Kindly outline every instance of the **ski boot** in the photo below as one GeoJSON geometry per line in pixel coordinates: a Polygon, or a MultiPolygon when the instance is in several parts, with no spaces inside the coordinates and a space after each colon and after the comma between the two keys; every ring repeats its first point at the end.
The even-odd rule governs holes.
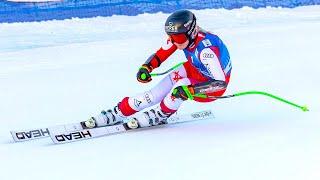
{"type": "Polygon", "coordinates": [[[111,126],[116,124],[123,123],[123,122],[126,118],[121,112],[118,106],[116,106],[112,109],[110,109],[106,111],[102,111],[99,115],[90,118],[86,121],[81,122],[82,127],[85,128],[92,128],[106,126],[111,126]]]}
{"type": "Polygon", "coordinates": [[[128,127],[132,129],[134,129],[140,127],[156,126],[157,125],[166,124],[167,122],[166,120],[174,113],[169,113],[163,112],[159,106],[155,108],[153,108],[151,109],[133,116],[134,117],[130,117],[129,121],[127,123],[128,127]]]}

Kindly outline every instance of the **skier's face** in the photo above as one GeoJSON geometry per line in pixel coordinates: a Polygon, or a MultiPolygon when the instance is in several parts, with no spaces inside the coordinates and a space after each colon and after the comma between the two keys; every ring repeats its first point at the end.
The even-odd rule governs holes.
{"type": "Polygon", "coordinates": [[[186,48],[188,46],[189,42],[189,41],[185,34],[183,33],[179,34],[176,34],[170,35],[170,38],[173,44],[174,44],[178,47],[177,48],[181,50],[186,48]]]}

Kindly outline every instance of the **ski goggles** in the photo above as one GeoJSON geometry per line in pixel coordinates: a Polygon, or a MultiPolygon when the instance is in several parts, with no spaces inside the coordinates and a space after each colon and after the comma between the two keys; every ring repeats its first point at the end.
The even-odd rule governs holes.
{"type": "Polygon", "coordinates": [[[174,43],[174,42],[180,44],[181,44],[185,43],[188,39],[184,33],[178,33],[180,34],[175,34],[169,35],[171,42],[174,43]]]}

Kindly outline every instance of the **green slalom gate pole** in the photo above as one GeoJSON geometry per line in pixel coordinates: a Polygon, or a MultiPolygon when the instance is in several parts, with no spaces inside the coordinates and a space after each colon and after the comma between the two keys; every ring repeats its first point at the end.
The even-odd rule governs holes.
{"type": "MultiPolygon", "coordinates": [[[[195,97],[204,98],[221,99],[235,97],[247,95],[261,95],[269,97],[274,99],[292,106],[300,109],[305,112],[309,110],[307,106],[302,106],[292,102],[283,98],[266,92],[261,91],[257,91],[253,90],[255,91],[248,91],[235,93],[230,95],[220,96],[208,96],[204,94],[200,94],[192,95],[195,97]]],[[[181,62],[172,67],[166,71],[161,73],[155,73],[149,74],[152,76],[160,76],[166,74],[171,71],[176,69],[184,63],[185,62],[181,62]]]]}
{"type": "Polygon", "coordinates": [[[307,106],[301,106],[297,104],[285,99],[280,97],[266,92],[260,91],[244,91],[246,92],[241,92],[230,95],[220,96],[209,96],[202,94],[198,94],[194,95],[194,97],[207,98],[217,99],[221,99],[235,97],[247,95],[261,95],[265,96],[270,97],[279,101],[287,104],[300,109],[305,112],[309,110],[307,106]]]}

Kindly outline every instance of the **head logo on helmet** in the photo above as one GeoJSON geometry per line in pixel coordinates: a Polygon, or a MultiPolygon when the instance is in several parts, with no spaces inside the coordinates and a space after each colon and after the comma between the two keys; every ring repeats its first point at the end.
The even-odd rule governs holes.
{"type": "Polygon", "coordinates": [[[168,32],[173,33],[177,33],[178,32],[178,28],[180,27],[177,27],[182,25],[178,24],[174,24],[173,22],[169,22],[167,27],[166,25],[165,27],[165,31],[168,32]]]}

